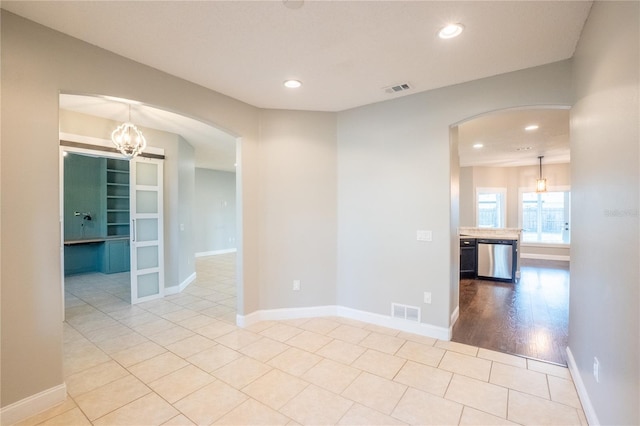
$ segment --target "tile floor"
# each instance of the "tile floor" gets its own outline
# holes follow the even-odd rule
[[[181,294],[133,306],[128,305],[127,274],[71,276],[66,283],[67,320],[64,325],[64,365],[68,397],[63,404],[19,423],[23,425],[155,425],[340,424],[344,425],[405,424],[465,425],[516,424],[587,425],[573,382],[566,368],[453,342],[441,341],[338,317],[262,322],[243,329],[235,326],[234,254],[197,258],[197,280]]]

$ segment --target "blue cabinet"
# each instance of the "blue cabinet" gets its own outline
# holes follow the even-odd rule
[[[130,271],[129,219],[129,162],[124,160],[94,157],[70,152],[65,158],[64,173],[64,267],[65,275],[93,272],[112,273]]]
[[[92,242],[87,243],[68,245],[64,245],[64,275],[71,275],[98,271],[97,270],[97,266],[99,261],[102,243],[100,242]]]
[[[101,252],[102,264],[101,272],[108,274],[130,271],[130,244],[129,239],[115,239],[113,240],[108,240],[103,243]]]

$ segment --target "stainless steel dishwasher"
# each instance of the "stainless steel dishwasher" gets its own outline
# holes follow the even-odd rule
[[[478,278],[482,278],[499,281],[514,282],[515,276],[517,258],[516,253],[517,247],[516,240],[500,239],[477,239],[477,274]]]

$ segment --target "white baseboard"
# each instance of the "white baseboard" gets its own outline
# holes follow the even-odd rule
[[[594,408],[591,402],[575,360],[569,347],[566,350],[567,353],[568,367],[580,399],[587,421],[590,426],[597,426],[601,424],[598,419]]]
[[[449,332],[451,336],[452,334],[452,330],[459,317],[459,304],[455,309],[450,318],[450,323]]]
[[[65,383],[59,385],[23,399],[0,409],[0,424],[5,425],[10,425],[21,421],[55,406],[65,401],[67,395]]]
[[[194,272],[181,283],[177,286],[173,286],[171,287],[165,288],[165,296],[168,295],[176,294],[180,293],[189,285],[194,281],[196,280],[196,272]]]
[[[232,248],[228,249],[216,250],[212,251],[202,252],[195,253],[195,257],[202,257],[216,255],[222,254],[233,253],[237,252],[237,248]]]
[[[261,321],[278,320],[332,316],[337,316],[337,306],[333,305],[325,306],[302,308],[289,308],[266,310],[261,310],[253,312],[244,316],[240,315],[237,315],[236,322],[238,326],[245,327]]]
[[[237,315],[237,325],[241,327],[245,327],[260,321],[273,320],[279,320],[333,316],[337,316],[361,321],[381,326],[411,333],[444,340],[450,340],[450,330],[446,328],[394,318],[390,316],[363,311],[341,306],[331,305],[327,306],[323,306],[300,308],[264,310],[256,311],[245,316]]]
[[[553,255],[549,254],[527,253],[521,253],[520,256],[523,259],[530,259],[545,260],[566,261],[570,261],[570,255]]]

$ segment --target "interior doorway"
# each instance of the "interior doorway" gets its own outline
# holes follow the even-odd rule
[[[76,141],[61,140],[61,189],[62,199],[63,269],[64,277],[90,273],[107,275],[128,273],[130,284],[128,303],[134,304],[163,297],[164,293],[164,281],[163,194],[163,155],[145,153],[127,161],[117,154],[100,151],[98,147],[80,143]]]
[[[472,269],[469,265],[469,250],[465,247],[464,267],[458,284],[459,314],[453,328],[453,341],[526,357],[566,365],[566,346],[568,338],[569,288],[569,207],[545,205],[543,201],[554,197],[537,196],[537,216],[533,214],[530,192],[535,194],[536,179],[544,177],[547,181],[549,193],[570,193],[569,108],[547,108],[535,107],[506,110],[475,117],[452,126],[452,143],[458,147],[459,163],[459,222],[458,234],[468,234],[464,239],[500,238],[504,234],[517,239],[517,272],[513,281],[478,278],[477,257]],[[494,197],[479,197],[478,193],[488,188]],[[537,166],[540,155],[545,158],[544,167]]]
[[[93,297],[116,302],[110,295],[121,301],[141,301],[181,292],[196,280],[193,234],[196,230],[191,216],[194,208],[194,170],[198,167],[226,168],[235,178],[236,158],[236,138],[205,123],[132,101],[94,96],[62,94],[60,98],[60,124],[61,140],[65,139],[97,146],[98,152],[87,153],[76,146],[66,146],[64,150],[83,154],[112,161],[122,160],[122,155],[105,153],[112,148],[109,139],[110,133],[119,123],[128,119],[144,130],[152,152],[159,147],[170,155],[165,167],[166,179],[155,173],[136,173],[155,161],[144,158],[143,167],[136,167],[138,162],[132,163],[130,172],[143,178],[151,176],[155,182],[144,181],[140,185],[132,184],[130,198],[133,207],[127,213],[122,205],[106,205],[124,194],[111,192],[99,209],[105,212],[106,219],[92,217],[91,224],[102,223],[100,236],[109,241],[86,242],[87,234],[79,235],[79,243],[93,244],[99,260],[93,270],[79,271],[92,282],[102,282],[109,295],[100,290]],[[122,177],[124,170],[108,166],[107,177]],[[124,182],[118,181],[108,186],[109,191],[122,191]],[[65,270],[67,244],[61,245],[62,272]],[[161,241],[164,233],[166,248],[153,251],[154,242]],[[122,286],[122,282],[134,282],[134,274],[138,281],[128,292]],[[157,209],[146,210],[141,201],[154,201]],[[63,276],[61,281],[80,282],[79,276],[68,274],[73,280]],[[152,273],[153,281],[139,273],[141,269]],[[132,257],[128,263],[121,254],[128,249]],[[112,247],[117,240],[124,245],[119,252]],[[61,153],[61,184],[63,181],[64,160]],[[164,191],[154,185],[168,182]],[[163,256],[172,260],[162,267]],[[155,233],[149,225],[152,220],[156,222]],[[78,208],[80,214],[92,209]],[[161,281],[166,270],[166,285]],[[131,266],[136,274],[126,271]],[[163,201],[166,214],[162,218]],[[235,234],[228,239],[235,243]],[[133,208],[143,209],[136,214]],[[236,263],[241,263],[241,252]],[[242,229],[239,221],[237,228]]]
[[[72,308],[84,303],[129,305],[131,303],[129,181],[129,165],[127,161],[112,157],[106,157],[98,151],[68,147],[61,147],[61,207],[63,247],[62,254],[62,264],[64,291],[64,308]],[[107,175],[111,175],[111,179],[107,179]]]

